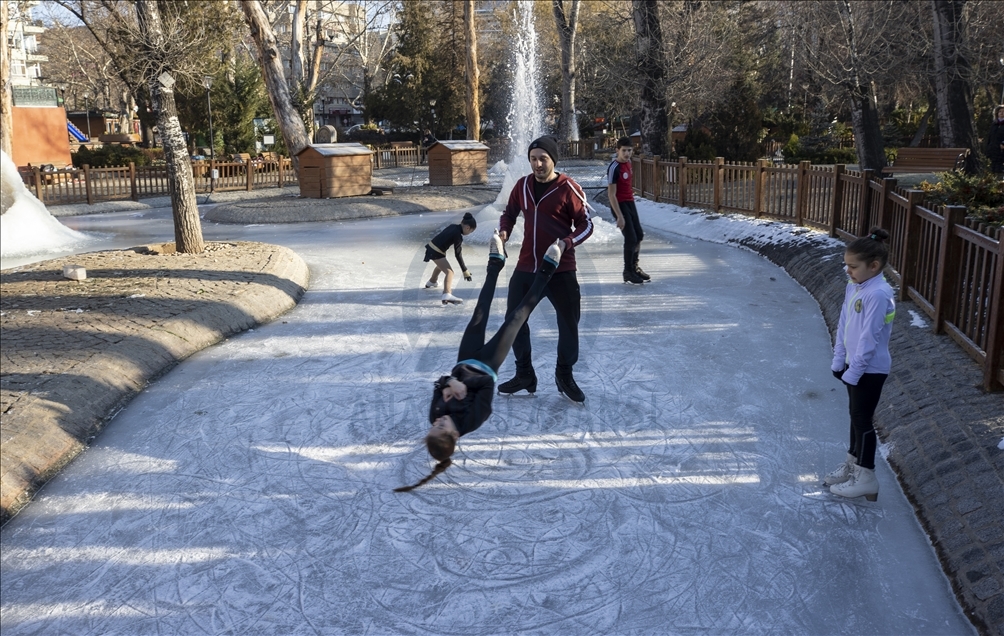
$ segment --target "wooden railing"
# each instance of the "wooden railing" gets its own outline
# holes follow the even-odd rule
[[[634,193],[651,200],[774,219],[827,231],[830,236],[848,240],[865,235],[872,226],[882,227],[890,233],[889,277],[898,285],[900,299],[911,299],[931,317],[935,333],[946,333],[983,367],[985,390],[1004,389],[1004,230],[968,219],[963,207],[925,208],[923,191],[897,189],[895,179],[877,177],[873,171],[851,172],[842,165],[823,167],[808,164],[774,166],[767,162],[726,164],[721,157],[709,162],[690,162],[683,156],[677,161],[663,161],[658,157],[636,157],[632,159]]]
[[[137,167],[131,162],[128,166],[93,168],[88,165],[42,172],[37,166],[23,175],[25,183],[30,187],[38,199],[48,205],[54,205],[126,199],[136,200],[146,197],[170,195],[166,166],[149,166]],[[191,165],[196,192],[247,190],[296,185],[296,176],[289,158],[280,159],[246,163],[239,162],[193,161]],[[214,169],[217,176],[214,183],[212,177]]]

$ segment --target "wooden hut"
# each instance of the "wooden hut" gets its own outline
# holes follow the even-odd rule
[[[487,183],[488,146],[476,141],[468,140],[453,140],[449,141],[438,141],[427,150],[429,170],[429,184],[450,186]]]
[[[363,145],[356,143],[333,143],[309,145],[298,153],[299,165],[298,178],[301,196],[311,198],[328,198],[367,195],[371,192],[372,170],[372,151]]]

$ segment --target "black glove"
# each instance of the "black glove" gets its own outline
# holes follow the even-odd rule
[[[839,371],[832,371],[833,376],[837,379],[842,381],[842,376],[845,372],[847,370],[847,366],[845,368]]]
[[[469,270],[464,270],[463,272],[463,276],[465,280],[469,282],[472,281],[472,276]]]

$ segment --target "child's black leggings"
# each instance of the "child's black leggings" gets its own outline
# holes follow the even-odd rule
[[[873,423],[874,415],[887,374],[864,373],[861,377],[856,386],[846,385],[849,398],[850,426],[850,445],[848,453],[856,457],[858,466],[869,469],[874,469],[874,459],[877,443],[876,434]]]
[[[545,289],[555,270],[555,265],[545,260],[535,276],[533,283],[517,307],[508,314],[498,331],[487,343],[485,342],[487,322],[499,275],[504,266],[504,260],[489,257],[487,276],[481,291],[472,317],[466,329],[459,348],[458,362],[467,359],[475,359],[485,363],[497,372],[507,356],[519,331],[526,323],[531,313],[543,297]]]

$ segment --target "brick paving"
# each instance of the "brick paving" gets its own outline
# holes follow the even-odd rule
[[[1004,636],[1004,451],[998,447],[1004,437],[1004,392],[989,393],[982,391],[982,371],[947,335],[934,335],[926,315],[912,302],[899,302],[890,345],[893,363],[876,415],[876,427],[888,453],[887,459],[928,534],[962,607],[981,634]],[[846,277],[842,271],[842,250],[819,240],[807,247],[772,243],[751,239],[739,242],[782,267],[816,298],[831,334],[835,333]],[[926,328],[912,325],[916,315],[927,323]]]

